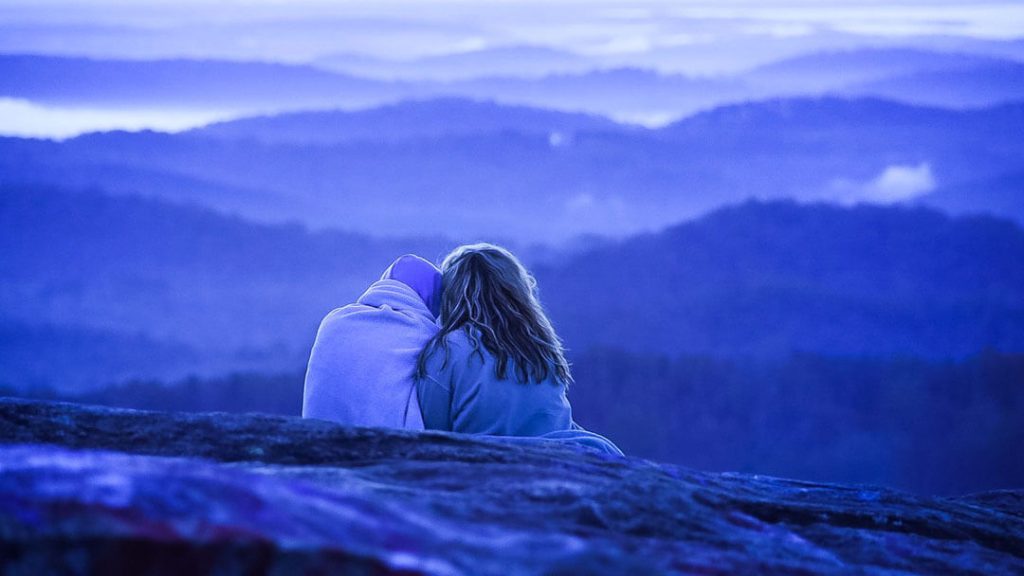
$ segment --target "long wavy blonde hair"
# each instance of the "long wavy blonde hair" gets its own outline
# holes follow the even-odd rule
[[[498,379],[507,378],[510,361],[514,364],[517,378],[522,382],[542,382],[553,372],[557,380],[567,386],[573,381],[561,340],[557,336],[537,297],[537,284],[534,278],[511,252],[494,244],[481,243],[457,247],[442,262],[442,297],[440,313],[440,330],[425,346],[418,357],[416,378],[425,378],[427,358],[438,348],[444,349],[446,363],[448,359],[446,335],[464,329],[474,345],[483,347],[496,358],[495,374]]]

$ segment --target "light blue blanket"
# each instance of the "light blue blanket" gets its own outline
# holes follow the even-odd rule
[[[310,356],[305,379],[302,415],[306,418],[317,418],[354,426],[378,426],[417,429],[424,429],[413,377],[417,356],[426,342],[438,329],[433,316],[421,297],[408,285],[397,280],[385,279],[376,282],[354,303],[332,311],[322,321]]]

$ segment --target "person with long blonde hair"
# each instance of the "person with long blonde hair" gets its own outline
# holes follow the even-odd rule
[[[536,280],[510,251],[496,245],[483,243],[459,246],[445,258],[441,266],[442,284],[438,332],[426,343],[418,358],[416,374],[417,392],[425,428],[458,432],[501,436],[566,438],[589,437],[584,443],[612,453],[622,454],[608,440],[585,431],[573,422],[567,391],[573,380],[563,345],[539,302]]]

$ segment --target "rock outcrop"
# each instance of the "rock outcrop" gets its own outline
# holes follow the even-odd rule
[[[749,475],[703,472],[608,455],[556,442],[516,442],[443,433],[347,428],[324,422],[258,415],[158,413],[0,398],[0,566],[5,574],[296,574],[726,574],[760,572],[803,573],[1024,573],[1024,491],[1001,491],[956,498],[926,498],[876,487],[831,485]]]

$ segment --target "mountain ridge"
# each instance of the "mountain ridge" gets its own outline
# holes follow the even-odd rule
[[[515,241],[554,243],[587,233],[618,237],[662,227],[750,197],[853,202],[869,198],[902,199],[908,194],[899,183],[886,182],[888,172],[912,174],[910,197],[944,187],[988,179],[1017,169],[1024,163],[1024,148],[1013,134],[1024,131],[1024,106],[1017,104],[967,111],[913,107],[872,99],[817,98],[775,100],[722,108],[658,130],[590,128],[589,118],[541,112],[534,131],[514,131],[464,132],[424,139],[421,127],[402,140],[400,129],[392,139],[308,145],[238,141],[201,137],[199,133],[99,133],[60,142],[11,138],[0,139],[0,181],[93,187],[175,198],[195,195],[181,189],[198,185],[211,192],[209,205],[263,221],[295,220],[314,227],[349,227],[367,233],[445,234],[463,237],[482,236],[496,229]],[[452,112],[431,126],[457,125],[460,116]],[[479,198],[490,198],[492,210],[475,209]],[[571,126],[577,129],[547,132],[547,126]],[[491,106],[460,103],[454,110]],[[379,198],[378,206],[365,202],[370,197]]]
[[[230,107],[257,108],[286,101],[292,101],[291,108],[302,107],[376,102],[388,96],[395,98],[405,94],[400,85],[332,73],[310,66],[254,61],[172,59],[150,60],[124,60],[77,57],[1,54],[0,59],[0,91],[3,95],[47,103],[78,103],[139,106],[159,104],[180,107],[196,106],[202,108]]]
[[[652,234],[643,235],[579,255],[561,269],[537,271],[549,307],[566,340],[579,347],[614,346],[637,352],[743,353],[768,356],[802,351],[874,356],[910,354],[922,357],[958,356],[988,347],[1024,351],[1024,271],[1016,263],[1024,260],[1024,229],[1010,221],[979,217],[952,218],[931,209],[866,206],[844,208],[821,204],[802,206],[794,202],[751,202]],[[632,319],[627,323],[607,323],[608,316]],[[665,290],[666,279],[671,279],[674,290]]]
[[[645,353],[784,354],[800,350],[830,354],[912,354],[932,358],[973,354],[986,346],[1005,351],[1024,350],[1024,279],[1015,263],[1024,257],[1024,230],[1009,221],[990,218],[949,218],[934,210],[878,207],[847,208],[778,202],[746,204],[718,211],[702,219],[624,241],[590,243],[534,266],[543,300],[570,348],[581,350],[610,345]],[[45,324],[120,331],[183,344],[222,360],[237,350],[250,349],[250,356],[233,362],[237,370],[255,364],[288,371],[307,353],[318,321],[331,309],[354,300],[396,255],[413,251],[436,261],[458,241],[439,238],[377,238],[345,232],[311,232],[299,225],[270,226],[150,199],[46,189],[7,187],[0,196],[0,269],[7,279],[0,293],[0,316],[32,326]],[[663,274],[677,279],[677,289],[664,293]],[[608,314],[633,320],[608,324]],[[138,376],[145,376],[144,364],[135,364]],[[500,241],[492,235],[473,239]]]
[[[0,95],[55,105],[218,110],[225,116],[322,108],[367,108],[401,100],[437,97],[468,97],[575,112],[597,113],[621,120],[656,126],[724,104],[775,97],[808,96],[830,93],[884,96],[909,102],[937,104],[959,108],[1023,98],[1021,80],[1024,65],[1017,60],[962,52],[893,47],[807,53],[739,73],[712,75],[695,75],[627,61],[581,62],[552,55],[540,68],[524,75],[520,58],[508,62],[499,48],[495,67],[475,66],[476,74],[460,73],[458,60],[482,57],[474,53],[442,57],[434,77],[374,73],[369,63],[355,60],[349,73],[312,64],[285,64],[260,61],[167,59],[159,60],[123,60],[25,54],[0,55]],[[914,82],[926,81],[942,89],[924,94],[913,91]],[[393,63],[389,66],[417,68],[416,64]]]
[[[326,144],[364,140],[377,141],[391,141],[512,132],[550,136],[571,137],[576,131],[624,131],[631,128],[597,115],[565,113],[518,105],[500,105],[490,101],[451,97],[408,101],[361,111],[340,110],[286,113],[270,116],[258,116],[216,123],[189,131],[192,135],[229,139],[252,139],[267,143]],[[458,123],[450,122],[457,117]]]

